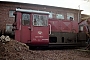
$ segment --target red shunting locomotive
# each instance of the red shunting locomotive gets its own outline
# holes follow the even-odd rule
[[[66,20],[52,19],[50,19],[48,18],[49,14],[49,12],[43,11],[30,10],[22,9],[16,9],[16,11],[14,15],[15,15],[15,23],[13,25],[15,33],[15,40],[20,41],[20,42],[28,44],[32,46],[55,46],[53,45],[58,46],[56,45],[61,46],[72,46],[77,45],[81,42],[78,40],[79,26],[77,21]]]

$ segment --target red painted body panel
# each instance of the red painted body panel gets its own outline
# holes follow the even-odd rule
[[[20,33],[20,25],[21,17],[21,13],[19,11],[16,16],[16,24],[17,22],[16,29],[18,30],[15,30],[15,38],[16,40],[21,42]]]
[[[77,21],[72,21],[72,32],[79,33],[79,26]]]
[[[63,20],[53,19],[49,19],[49,24],[51,24],[51,31],[54,32],[71,32],[78,33],[79,29],[78,22],[76,21]]]
[[[20,34],[21,38],[21,42],[25,43],[29,43],[31,39],[31,32],[28,27],[30,26],[22,26],[21,29],[21,36]]]
[[[25,26],[27,25],[23,26],[21,23],[21,17],[22,19],[21,15],[22,16],[21,12],[17,12],[17,21],[16,19],[17,27],[16,25],[17,29],[16,31],[15,29],[15,39],[23,43],[27,43],[30,39],[31,38],[30,34],[30,30],[27,28],[31,26]]]
[[[34,45],[44,45],[42,44],[46,45],[49,44],[49,28],[47,27],[33,27],[33,30],[31,32],[31,44]]]
[[[51,31],[58,32],[59,31],[59,27],[60,23],[59,25],[59,20],[55,20],[54,18],[54,20],[50,19],[49,22],[49,23],[51,26]]]
[[[71,32],[72,25],[71,21],[66,20],[62,20],[64,21],[61,21],[60,25],[61,23],[61,32]]]
[[[15,30],[15,40],[19,41],[20,42],[21,42],[20,37],[20,31],[19,30]]]

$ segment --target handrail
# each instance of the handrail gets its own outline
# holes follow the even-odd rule
[[[50,28],[50,32],[49,35],[51,35],[51,24],[49,24]]]
[[[21,30],[21,18],[20,21],[20,25],[19,30]]]

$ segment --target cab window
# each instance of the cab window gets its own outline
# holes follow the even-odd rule
[[[35,14],[33,16],[33,25],[36,26],[47,26],[48,24],[48,20],[47,15],[43,15]]]
[[[29,25],[30,23],[30,14],[23,13],[22,16],[22,25]]]

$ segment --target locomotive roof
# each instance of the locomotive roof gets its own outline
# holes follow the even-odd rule
[[[36,13],[47,14],[49,14],[49,12],[43,11],[34,10],[24,9],[16,9],[16,11],[25,12]]]

